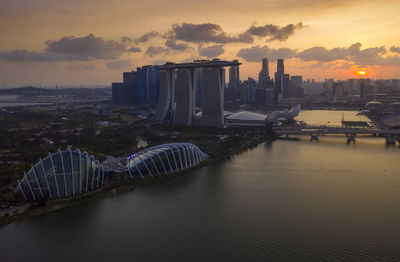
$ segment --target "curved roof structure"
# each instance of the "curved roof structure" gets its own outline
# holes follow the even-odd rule
[[[93,156],[89,156],[87,152],[81,153],[79,149],[73,151],[69,148],[64,151],[59,150],[54,154],[49,153],[44,159],[40,159],[39,162],[32,166],[30,170],[24,174],[23,179],[18,181],[17,191],[21,192],[26,200],[52,199],[73,197],[94,190],[104,184],[104,168]]]
[[[152,177],[175,172],[190,168],[197,165],[208,158],[208,155],[201,151],[196,145],[189,143],[172,143],[168,144],[164,144],[148,148],[144,150],[129,156],[127,164],[128,174],[131,178],[141,178],[143,179],[148,176]]]
[[[264,121],[266,120],[268,116],[266,115],[255,113],[247,111],[243,111],[235,113],[234,113],[227,117],[227,119],[231,120],[242,121]]]

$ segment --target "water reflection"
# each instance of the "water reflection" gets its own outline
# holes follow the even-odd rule
[[[400,151],[399,147],[386,147],[383,138],[357,137],[356,144],[346,145],[345,136],[323,136],[318,143],[309,141],[309,137],[302,137],[292,140],[277,140],[270,144],[264,144],[222,162],[207,166],[181,176],[139,187],[134,190],[9,225],[0,229],[0,238],[8,240],[0,242],[1,256],[9,261],[130,261],[134,259],[140,261],[395,261],[400,255],[398,244],[400,240],[400,168],[399,164]]]

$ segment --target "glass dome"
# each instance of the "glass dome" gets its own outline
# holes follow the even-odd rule
[[[87,152],[81,153],[79,149],[73,151],[69,148],[64,151],[59,150],[54,154],[49,153],[44,159],[40,159],[24,176],[22,180],[18,181],[17,192],[21,192],[25,200],[53,199],[60,198],[67,198],[82,194],[96,189],[104,184],[104,168],[93,156],[89,156]]]
[[[164,144],[148,148],[144,150],[129,156],[127,163],[128,175],[132,178],[143,178],[147,176],[153,176],[172,173],[193,167],[197,165],[208,158],[208,155],[202,152],[196,145],[189,143],[171,143],[169,144]]]

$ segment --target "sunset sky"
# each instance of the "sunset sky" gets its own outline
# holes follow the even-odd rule
[[[344,79],[357,77],[384,78],[400,78],[400,0],[370,0],[358,1],[336,0],[324,1],[302,0],[204,0],[200,1],[180,0],[149,0],[143,1],[127,0],[3,0],[0,11],[0,86],[37,85],[80,85],[107,85],[122,78],[122,71],[127,71],[146,64],[160,64],[166,61],[181,62],[201,58],[237,59],[243,63],[240,69],[240,78],[257,77],[263,56],[270,59],[270,76],[276,71],[275,59],[285,58],[285,71],[293,75],[301,75],[305,78],[320,80],[327,78]],[[354,74],[358,70],[366,71],[367,76]]]

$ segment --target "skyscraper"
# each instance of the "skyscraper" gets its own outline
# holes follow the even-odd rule
[[[238,89],[240,85],[239,74],[239,66],[234,65],[236,66],[231,66],[229,69],[229,79],[228,88],[234,88]],[[237,60],[232,61],[235,62],[237,62]]]
[[[177,70],[177,76],[175,84],[176,104],[176,108],[174,116],[174,124],[184,125],[188,125],[188,126],[192,125],[192,118],[194,115],[195,107],[194,95],[195,89],[194,84],[198,84],[194,80],[195,76],[192,68],[183,68]]]
[[[136,92],[136,86],[137,88],[136,81],[136,72],[132,72],[134,71],[130,72],[123,72],[123,80],[124,88],[126,89],[125,96],[126,104],[128,104],[132,105],[136,104],[137,97]]]
[[[288,89],[289,81],[288,82],[289,75],[285,75],[284,72],[284,60],[282,59],[278,59],[277,62],[277,71],[275,74],[275,80],[274,99],[275,103],[279,105],[280,101],[284,94],[287,95],[287,91],[283,91]]]
[[[113,103],[117,104],[134,105],[140,106],[149,105],[153,106],[157,104],[159,93],[159,81],[158,66],[144,66],[142,67],[138,67],[136,73],[135,71],[123,73],[123,83],[113,83],[112,95],[113,97]]]
[[[269,65],[268,58],[264,58],[263,60],[262,58],[262,68],[260,72],[259,73],[259,87],[264,89],[270,87],[269,85],[270,85],[269,67]]]
[[[204,80],[204,95],[202,119],[203,125],[208,126],[223,127],[224,119],[223,108],[224,110],[224,103],[225,69],[222,67],[214,67],[210,68],[203,68]]]
[[[283,74],[284,76],[284,60],[282,59],[278,59],[277,62],[277,74],[282,76]]]
[[[222,127],[224,122],[223,115],[224,101],[225,79],[225,66],[239,66],[240,62],[213,60],[211,61],[196,61],[192,63],[183,63],[179,64],[169,63],[159,67],[160,77],[160,94],[156,110],[153,119],[162,121],[165,120],[171,121],[175,124],[186,125],[198,125]],[[198,83],[202,83],[202,115],[200,119],[195,116],[195,109],[197,89]]]

